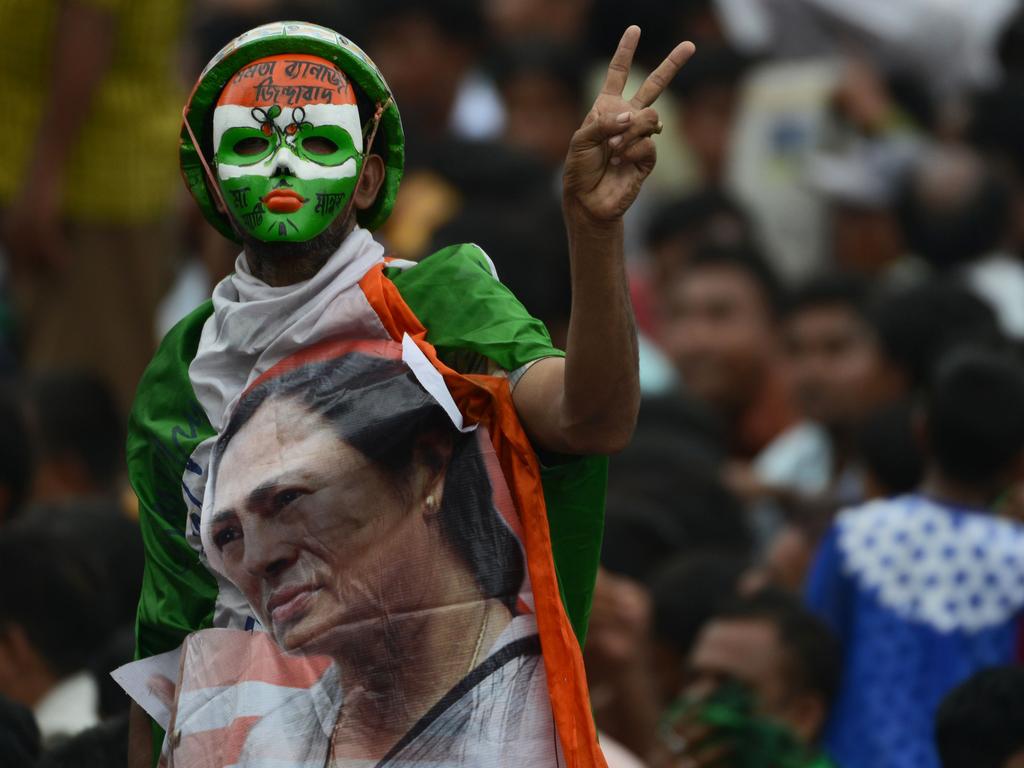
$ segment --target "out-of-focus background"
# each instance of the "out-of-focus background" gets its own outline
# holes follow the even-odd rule
[[[679,724],[679,704],[709,673],[703,654],[725,653],[712,678],[746,683],[740,693],[805,746],[818,743],[839,683],[836,642],[801,597],[820,541],[839,509],[916,490],[925,481],[931,459],[919,417],[938,367],[965,347],[1008,362],[1018,359],[1024,333],[1024,11],[1017,0],[463,0],[191,0],[0,0],[0,89],[7,114],[0,161],[0,764],[122,765],[127,703],[105,673],[132,657],[134,608],[144,570],[133,501],[124,473],[123,438],[135,385],[159,338],[231,271],[238,250],[203,221],[176,172],[180,109],[201,67],[228,40],[254,25],[284,17],[320,22],[358,41],[378,64],[396,95],[407,137],[407,168],[395,211],[379,237],[394,255],[416,260],[451,242],[476,241],[491,255],[503,280],[563,345],[570,311],[569,264],[560,206],[561,162],[624,28],[634,22],[643,29],[631,89],[679,40],[694,40],[698,51],[656,105],[664,123],[657,167],[626,220],[627,261],[641,341],[642,410],[632,446],[612,459],[605,548],[586,651],[595,715],[617,765],[675,766],[706,734]],[[1024,487],[1011,480],[994,515],[1024,518]],[[819,698],[819,714],[796,715],[782,703],[809,691]],[[1022,700],[1020,679],[1006,670],[988,684]],[[975,394],[956,401],[963,414],[1002,406]],[[770,737],[750,725],[749,744]],[[731,669],[742,658],[757,669]]]

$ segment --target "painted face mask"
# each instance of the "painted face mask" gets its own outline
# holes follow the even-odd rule
[[[258,240],[273,242],[303,242],[318,236],[346,207],[353,194],[362,162],[362,136],[354,92],[345,75],[334,64],[313,55],[285,54],[261,58],[239,71],[223,90],[212,117],[216,172],[226,205],[242,230]]]

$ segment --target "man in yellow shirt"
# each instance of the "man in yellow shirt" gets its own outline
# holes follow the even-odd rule
[[[0,5],[0,89],[5,103],[5,137],[0,146],[0,211],[3,215],[2,240],[14,277],[16,298],[26,334],[27,363],[30,367],[81,366],[104,374],[114,386],[125,406],[154,347],[153,310],[163,288],[172,245],[169,210],[176,191],[176,140],[181,92],[173,71],[185,3],[176,0],[4,0]]]

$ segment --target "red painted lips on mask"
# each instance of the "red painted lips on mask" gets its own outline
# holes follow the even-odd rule
[[[274,189],[260,199],[268,210],[273,213],[293,213],[299,210],[307,200],[296,192],[288,189]]]

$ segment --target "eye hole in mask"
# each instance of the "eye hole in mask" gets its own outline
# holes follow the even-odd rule
[[[339,147],[335,142],[324,136],[313,136],[302,140],[302,148],[307,152],[314,155],[329,155],[338,151]]]
[[[247,137],[236,142],[232,148],[235,154],[245,157],[259,155],[265,152],[269,147],[269,141],[261,137]]]

